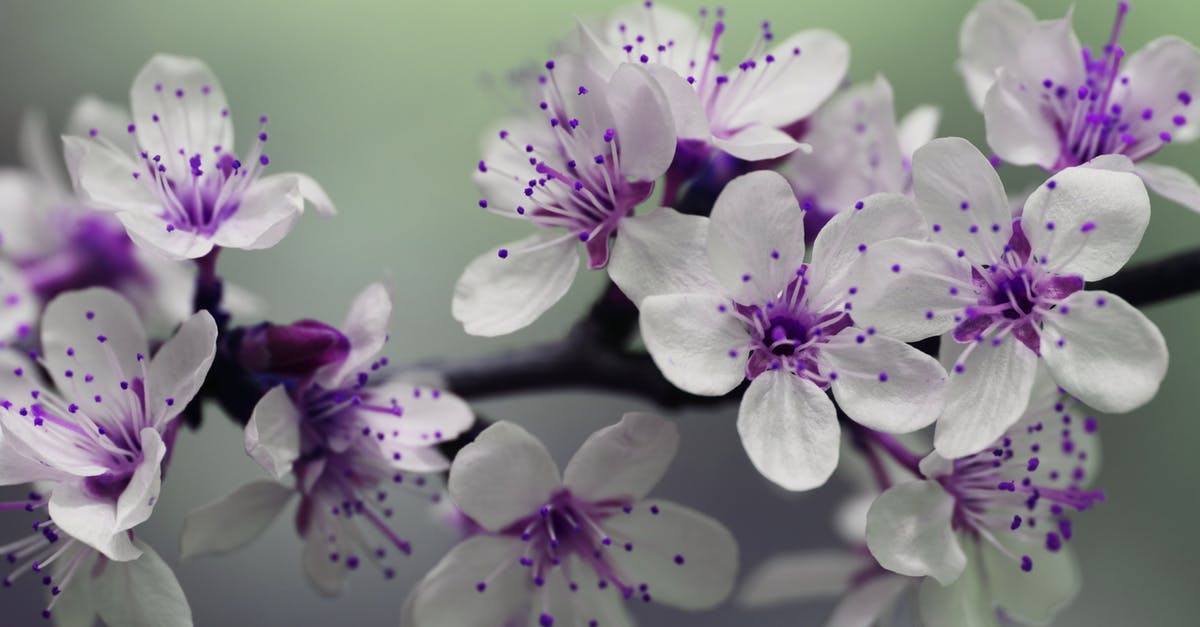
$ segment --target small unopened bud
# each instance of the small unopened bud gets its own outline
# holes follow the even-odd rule
[[[252,371],[283,376],[303,377],[312,374],[320,367],[343,360],[350,351],[350,340],[337,329],[325,323],[313,320],[302,320],[286,325],[277,325],[266,323],[247,331],[242,341],[239,354],[242,365]]]

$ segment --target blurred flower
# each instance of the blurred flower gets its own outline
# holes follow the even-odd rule
[[[150,60],[136,78],[131,90],[132,118],[125,135],[109,136],[91,128],[87,137],[65,137],[66,166],[82,196],[94,206],[114,212],[134,241],[170,258],[201,258],[216,246],[246,249],[269,248],[286,236],[302,212],[307,199],[323,216],[336,212],[326,193],[309,177],[299,174],[261,175],[270,161],[264,151],[267,140],[266,116],[262,116],[256,140],[244,163],[233,154],[233,131],[225,95],[212,71],[199,60],[159,54]]]
[[[937,139],[916,152],[913,177],[919,209],[931,225],[932,242],[896,238],[871,247],[863,252],[853,313],[857,319],[903,341],[913,341],[951,331],[954,341],[965,346],[953,364],[945,410],[938,422],[934,441],[937,452],[950,459],[980,451],[1017,421],[1026,407],[1040,356],[1059,385],[1083,402],[1106,412],[1127,412],[1152,399],[1167,369],[1167,349],[1161,333],[1143,314],[1113,293],[1083,290],[1085,283],[1116,274],[1137,248],[1149,220],[1149,202],[1142,182],[1128,171],[1128,159],[1112,155],[1059,172],[1029,195],[1021,217],[1014,220],[1000,180],[986,158],[964,139]]]
[[[765,21],[750,51],[739,59],[736,70],[727,72],[720,67],[722,42],[726,28],[723,9],[717,9],[711,19],[707,9],[700,9],[700,23],[680,11],[646,2],[624,8],[593,28],[580,24],[581,47],[591,65],[608,74],[621,62],[642,63],[662,86],[670,102],[684,160],[705,160],[714,148],[748,161],[778,158],[803,147],[784,130],[810,114],[837,89],[848,69],[850,54],[847,44],[838,35],[822,30],[802,31],[778,43],[769,24]]]
[[[1085,510],[1103,499],[1103,492],[1086,490],[1098,467],[1097,421],[1042,373],[1039,390],[1024,417],[986,451],[950,462],[935,452],[920,463],[925,479],[900,484],[886,491],[869,510],[867,529],[868,546],[881,565],[900,574],[926,578],[919,588],[921,618],[928,627],[995,626],[1015,621],[1046,626],[1079,591],[1079,571],[1066,545],[1072,537],[1072,512]]]
[[[690,394],[725,395],[747,379],[752,381],[741,402],[737,427],[752,462],[768,478],[789,490],[806,490],[822,485],[837,466],[839,431],[834,405],[824,392],[829,388],[848,417],[874,429],[907,433],[930,424],[941,410],[946,374],[936,360],[871,328],[857,328],[846,300],[858,290],[848,279],[847,268],[867,245],[905,232],[916,236],[924,230],[922,216],[900,195],[876,195],[834,218],[816,238],[810,264],[805,264],[804,216],[786,179],[770,171],[741,176],[724,188],[709,220],[663,209],[629,222],[656,220],[672,226],[658,229],[657,245],[617,254],[611,274],[620,287],[639,305],[641,333],[650,354],[667,379]]]
[[[426,482],[424,474],[446,471],[450,463],[435,446],[454,438],[471,426],[475,418],[466,403],[453,395],[394,376],[374,374],[387,364],[387,358],[375,359],[385,342],[393,303],[382,284],[372,284],[356,298],[340,331],[313,321],[269,329],[249,351],[275,375],[289,374],[295,377],[271,389],[258,403],[244,433],[247,453],[278,481],[292,474],[296,483],[291,487],[269,480],[249,483],[226,498],[190,514],[182,536],[182,554],[186,557],[231,551],[258,537],[297,493],[301,499],[296,519],[298,532],[305,538],[304,568],[312,584],[323,594],[338,594],[344,589],[347,573],[370,561],[390,579],[395,572],[383,562],[390,549],[407,554],[411,547],[387,523],[393,512],[387,502],[386,484],[411,483],[418,491]],[[387,546],[373,545],[364,532],[373,530]],[[312,353],[307,359],[299,353],[304,346]]]
[[[0,483],[8,485],[38,482],[41,487],[24,502],[6,504],[5,509],[47,510],[51,519],[33,525],[37,533],[4,548],[11,561],[26,560],[6,583],[30,569],[37,573],[53,563],[60,564],[59,578],[44,577],[56,598],[96,550],[101,564],[147,559],[137,566],[112,566],[118,572],[166,569],[132,538],[132,529],[149,518],[160,493],[164,462],[174,439],[178,416],[198,392],[215,355],[216,325],[208,313],[195,313],[147,364],[148,345],[142,323],[129,303],[110,290],[92,289],[62,295],[48,305],[42,320],[42,363],[54,382],[53,388],[41,380],[37,366],[15,353],[0,354]],[[105,568],[98,567],[84,578],[89,581]],[[147,603],[158,603],[150,593]],[[111,602],[138,602],[127,598]]]
[[[607,79],[576,58],[570,56],[546,63],[546,73],[539,78],[543,93],[540,115],[513,120],[490,141],[473,177],[483,196],[478,205],[491,213],[528,221],[542,229],[538,233],[478,257],[469,264],[456,286],[451,312],[469,334],[491,336],[506,334],[527,326],[562,297],[573,282],[578,266],[577,244],[583,243],[591,269],[603,268],[608,262],[611,239],[636,206],[651,196],[654,181],[666,171],[674,155],[676,140],[666,96],[645,68],[624,63]]]
[[[880,76],[872,82],[855,86],[836,94],[810,118],[803,139],[813,147],[813,152],[795,152],[786,161],[781,172],[789,180],[805,214],[805,233],[810,242],[830,218],[871,194],[885,192],[911,194],[911,161],[913,152],[935,136],[940,114],[938,109],[929,105],[918,107],[897,123],[893,103],[892,89],[887,80]]]
[[[621,601],[638,599],[691,610],[713,608],[730,594],[737,567],[737,543],[719,522],[683,506],[646,496],[667,470],[678,446],[678,434],[674,425],[653,415],[630,413],[617,424],[594,433],[579,449],[562,474],[543,445],[521,427],[503,421],[490,427],[458,454],[450,471],[449,494],[463,511],[487,530],[454,547],[412,592],[404,616],[405,627],[520,625],[631,625],[632,621]]]
[[[1071,26],[1072,12],[1059,20],[1037,21],[1032,12],[1014,0],[985,0],[965,18],[960,36],[962,59],[960,65],[973,101],[986,117],[988,143],[1000,158],[1018,165],[1036,164],[1052,172],[1088,162],[1100,155],[1121,154],[1138,163],[1134,171],[1157,193],[1200,212],[1200,187],[1191,176],[1173,167],[1141,162],[1170,143],[1194,141],[1200,134],[1200,115],[1190,109],[1195,97],[1200,97],[1200,50],[1174,35],[1157,39],[1127,59],[1118,41],[1130,5],[1119,1],[1117,16],[1109,39],[1099,52],[1081,46]]]

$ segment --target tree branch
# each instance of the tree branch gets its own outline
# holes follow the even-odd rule
[[[1104,290],[1116,294],[1135,306],[1147,306],[1200,291],[1200,249],[1193,249],[1127,268],[1115,275],[1092,284],[1087,289]]]

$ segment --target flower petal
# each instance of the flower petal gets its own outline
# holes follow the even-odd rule
[[[534,624],[528,616],[533,595],[532,584],[529,577],[518,561],[525,547],[518,537],[511,536],[477,535],[452,548],[412,591],[410,606],[411,627],[450,625],[461,627],[491,627],[495,625],[521,625]],[[481,583],[487,585],[481,593],[476,586]]]
[[[246,453],[274,478],[280,480],[291,472],[293,464],[300,454],[300,412],[291,399],[284,385],[278,385],[266,393],[255,406],[244,432],[244,444]]]
[[[977,452],[987,447],[1018,421],[1028,404],[1037,369],[1037,356],[1013,336],[997,340],[985,339],[968,346],[969,354],[959,358],[950,373],[946,396],[946,405],[935,429],[934,445],[938,453],[950,460]]]
[[[919,207],[934,230],[931,240],[964,251],[967,258],[979,264],[991,263],[998,259],[1011,234],[1011,209],[1000,179],[992,165],[972,144],[962,138],[940,138],[930,142],[915,152],[913,159],[914,188]]]
[[[208,254],[214,246],[214,241],[195,232],[178,228],[168,229],[168,223],[154,214],[132,211],[121,211],[116,215],[133,241],[140,246],[155,253],[159,256],[174,260],[195,259]]]
[[[1189,209],[1200,212],[1200,186],[1192,176],[1176,168],[1151,163],[1141,162],[1136,166],[1136,172],[1142,179],[1146,186],[1158,194]]]
[[[869,510],[867,524],[867,544],[872,554],[882,567],[897,573],[914,577],[931,576],[943,585],[950,585],[961,575],[967,563],[967,558],[951,525],[956,500],[936,481],[917,480],[898,484],[881,494]]]
[[[144,66],[135,79],[130,92],[132,113],[139,145],[152,157],[159,154],[165,159],[175,158],[176,151],[183,149],[188,156],[195,153],[209,154],[219,145],[223,151],[230,152],[234,146],[233,130],[225,95],[217,79],[207,65],[198,59],[161,54],[155,56]]]
[[[80,381],[93,377],[86,390],[95,394],[116,398],[129,395],[118,384],[142,376],[144,359],[148,356],[148,344],[140,318],[129,302],[115,292],[101,287],[67,293],[51,301],[44,312],[41,333],[44,364],[59,390],[80,390]],[[80,394],[81,398],[72,398],[85,409],[108,413],[107,406],[93,400],[92,394]]]
[[[484,430],[477,438],[458,453],[451,468],[448,484],[449,493],[461,510],[490,531],[497,531],[517,520],[535,513],[538,509],[562,483],[557,466],[543,444],[518,425],[507,422],[498,422]]]
[[[127,627],[189,627],[193,625],[191,611],[183,591],[170,568],[150,546],[138,541],[135,546],[143,555],[134,561],[110,562],[104,566],[103,573],[92,581],[92,598],[99,616],[106,624]]]
[[[1134,253],[1141,241],[1150,219],[1150,201],[1141,179],[1133,173],[1082,166],[1063,169],[1034,191],[1026,201],[1021,223],[1030,243],[1033,256],[1057,274],[1077,274],[1090,282],[1110,276],[1118,271]]]
[[[1005,536],[999,537],[1009,554],[1032,555],[1034,568],[1028,572],[1022,570],[1013,558],[986,544],[980,547],[981,567],[985,569],[987,594],[995,605],[1007,616],[1028,625],[1051,625],[1057,613],[1068,605],[1078,594],[1081,588],[1079,568],[1069,548],[1065,546],[1056,552],[1047,551],[1042,545],[1018,541],[1019,536]]]
[[[1039,84],[1046,78],[1051,79],[1055,85],[1072,87],[1086,84],[1086,70],[1081,45],[1072,28],[1073,8],[1069,8],[1065,16],[1056,20],[1039,21],[1032,26],[1016,48],[1017,58],[1011,68],[1030,84]]]
[[[747,575],[738,595],[738,605],[749,608],[764,608],[792,602],[841,596],[849,587],[852,577],[865,567],[870,567],[870,562],[862,556],[847,550],[832,550],[779,554],[770,558]]]
[[[821,370],[839,373],[831,386],[839,407],[853,420],[873,429],[894,433],[907,433],[927,426],[936,420],[945,405],[944,391],[947,380],[945,371],[937,360],[900,341],[849,327],[839,333],[820,355]]]
[[[203,384],[214,359],[216,350],[217,328],[215,321],[206,310],[193,315],[183,323],[173,337],[156,353],[149,366],[146,386],[148,409],[151,413],[155,425],[162,425],[179,415],[193,399]]]
[[[49,501],[48,511],[54,522],[68,535],[99,551],[112,560],[120,562],[137,559],[143,553],[130,540],[130,534],[123,530],[118,530],[116,522],[116,505],[109,501],[99,500],[87,494],[81,485],[72,483],[55,485]]]
[[[942,114],[940,108],[933,105],[921,105],[916,107],[898,121],[896,130],[901,153],[905,159],[910,160],[915,151],[936,137]]]
[[[1193,97],[1200,95],[1200,53],[1194,45],[1176,36],[1165,36],[1154,40],[1132,55],[1122,64],[1123,74],[1128,76],[1131,84],[1126,109],[1130,111],[1143,111],[1150,108],[1176,141],[1193,141],[1200,132],[1200,119],[1193,112],[1186,116],[1184,125],[1176,125],[1171,114],[1181,112],[1186,106],[1180,94],[1187,94]]]
[[[910,342],[945,333],[959,324],[956,318],[964,308],[976,303],[970,265],[952,250],[940,244],[904,239],[891,239],[866,247],[849,271],[848,283],[857,290],[852,299],[852,315],[858,325],[875,328],[881,335]]]
[[[751,124],[723,137],[712,137],[712,144],[732,156],[747,161],[759,161],[779,158],[800,150],[808,153],[812,148],[806,144],[798,142],[788,134],[778,129],[760,124]]]
[[[1055,120],[1044,113],[1040,90],[1035,92],[1017,76],[1006,70],[1000,70],[992,87],[987,93],[983,106],[988,145],[1002,160],[1019,165],[1037,165],[1048,170],[1054,169],[1059,159],[1062,149]]]
[[[419,385],[402,378],[390,378],[377,384],[372,384],[361,390],[360,394],[366,402],[359,408],[350,408],[363,423],[370,426],[373,432],[387,434],[385,445],[396,444],[408,447],[429,447],[441,442],[453,440],[474,424],[475,417],[469,405],[459,397],[439,389]],[[400,469],[404,464],[393,464]]]
[[[749,340],[745,327],[734,314],[732,302],[718,296],[706,294],[674,294],[649,297],[642,303],[639,321],[642,337],[652,358],[665,377],[679,388],[694,394],[713,396],[728,393],[744,380]]]
[[[671,164],[676,150],[675,124],[667,96],[652,75],[643,68],[630,63],[623,63],[611,77],[606,95],[615,121],[617,151],[619,156],[621,174],[634,180],[653,181],[660,177]]]
[[[808,490],[824,484],[837,466],[840,432],[833,403],[815,384],[785,371],[775,370],[763,373],[752,382],[742,400],[739,410],[737,428],[750,460],[765,477],[786,489],[794,491]]]
[[[649,63],[643,67],[654,77],[667,99],[675,126],[677,139],[709,140],[711,136],[707,115],[695,89],[685,81],[683,77],[667,66],[660,63]]]
[[[886,624],[881,622],[887,614],[896,604],[900,597],[914,582],[906,577],[885,575],[875,577],[855,588],[851,589],[835,608],[824,627],[871,627],[878,624]]]
[[[651,499],[637,505],[628,513],[619,513],[600,523],[608,535],[632,545],[631,549],[611,547],[608,554],[619,571],[636,582],[648,584],[648,592],[657,603],[688,610],[700,610],[712,608],[723,602],[732,591],[738,568],[738,546],[732,535],[721,523],[706,515],[681,505],[658,499]]]
[[[822,30],[808,30],[794,34],[778,44],[771,52],[776,61],[766,62],[766,54],[755,60],[756,69],[750,71],[763,73],[751,87],[747,95],[738,97],[735,110],[724,126],[731,129],[757,124],[772,127],[781,127],[811,115],[841,84],[849,66],[850,52],[848,44],[837,34]]]
[[[708,258],[715,275],[728,292],[739,302],[766,302],[774,298],[796,276],[804,261],[804,233],[803,214],[790,186],[782,176],[772,171],[758,171],[735,178],[726,185],[717,199],[712,211],[708,239]]]
[[[622,498],[638,501],[645,497],[663,476],[674,457],[679,444],[679,434],[675,424],[652,414],[642,413],[626,413],[620,422],[595,432],[587,439],[566,466],[563,483],[576,495],[594,501]]]
[[[924,239],[928,231],[928,226],[912,201],[900,194],[879,193],[862,200],[860,206],[837,213],[819,232],[813,244],[811,265],[805,276],[809,281],[809,301],[818,310],[826,310],[840,305],[849,295],[847,291],[853,284],[854,278],[852,270],[856,261],[875,243],[892,238]]]
[[[670,208],[660,207],[648,214],[622,219],[607,269],[610,277],[635,304],[640,304],[647,296],[686,293],[720,293],[722,289],[709,268],[706,248],[709,220],[705,217],[682,214]]]
[[[315,383],[327,389],[342,387],[358,372],[367,370],[371,361],[382,349],[387,339],[393,304],[387,288],[381,283],[371,283],[355,297],[339,330],[350,342],[350,351],[342,361],[321,366],[312,377]]]
[[[1104,291],[1081,291],[1067,298],[1046,319],[1042,337],[1042,354],[1056,382],[1068,392],[1090,406],[1105,412],[1128,412],[1144,404],[1154,397],[1167,370],[1168,352],[1164,338],[1156,326],[1138,310],[1118,296]]]
[[[1036,24],[1036,18],[1032,11],[1016,0],[986,0],[977,4],[968,14],[964,20],[959,33],[960,60],[957,66],[965,81],[968,94],[976,109],[982,109],[985,95],[994,82],[995,71],[1014,60],[1022,40]]]
[[[563,297],[574,280],[579,263],[575,239],[567,238],[551,243],[560,236],[554,233],[540,232],[531,236],[482,255],[470,263],[456,284],[452,306],[452,316],[462,323],[467,333],[480,336],[498,336],[508,334],[529,325]]]
[[[69,115],[64,129],[66,134],[80,137],[89,135],[93,129],[97,135],[110,142],[126,154],[134,154],[136,147],[135,139],[128,131],[128,126],[132,120],[129,111],[123,106],[108,102],[93,95],[88,94],[83,96],[76,102]]]
[[[922,622],[927,627],[1000,627],[991,599],[988,595],[976,559],[971,559],[969,565],[955,582],[948,586],[944,586],[932,578],[928,578],[920,583],[918,594],[919,611]]]
[[[96,208],[114,211],[130,211],[155,216],[162,211],[161,201],[142,174],[145,166],[134,161],[132,157],[94,140],[68,136],[63,138],[68,168],[75,187],[83,198]]]
[[[295,176],[286,174],[262,177],[249,186],[235,212],[221,221],[211,238],[214,244],[224,247],[251,250],[271,248],[287,235],[303,212],[304,202],[299,179]]]
[[[128,530],[148,520],[159,497],[162,479],[162,462],[167,453],[167,446],[158,431],[153,428],[143,428],[139,434],[141,453],[143,457],[117,500],[115,522],[117,531]]]
[[[242,486],[229,495],[191,512],[186,518],[180,540],[180,559],[186,560],[194,557],[227,553],[242,547],[254,540],[265,531],[295,494],[293,489],[271,480],[258,480]]]

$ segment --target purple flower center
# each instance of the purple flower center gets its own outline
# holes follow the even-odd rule
[[[118,289],[130,282],[147,284],[150,280],[137,257],[134,245],[118,222],[105,215],[87,215],[80,217],[66,215],[64,227],[65,242],[50,254],[19,260],[18,265],[33,291],[45,303],[62,292],[90,287],[107,287]]]
[[[824,386],[830,382],[819,375],[817,358],[822,344],[852,323],[847,311],[815,312],[810,310],[805,299],[807,280],[799,273],[776,299],[761,305],[734,304],[734,312],[744,323],[751,336],[746,376],[752,380],[768,370],[784,369]],[[737,349],[730,351],[730,357],[738,358]]]

